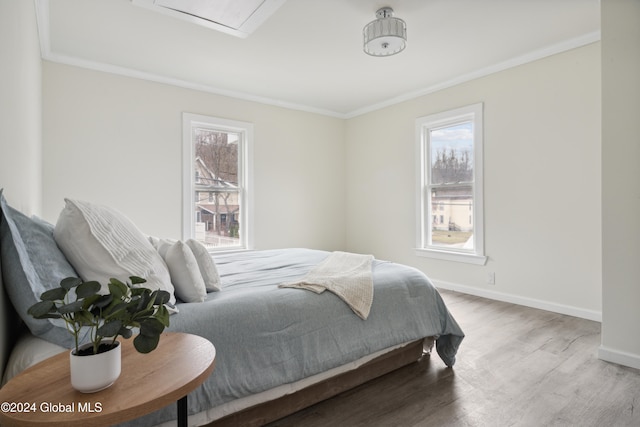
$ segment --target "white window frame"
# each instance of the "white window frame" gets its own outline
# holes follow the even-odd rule
[[[239,199],[241,207],[239,220],[241,224],[240,245],[232,247],[224,247],[209,250],[217,253],[253,249],[253,180],[252,176],[253,166],[253,146],[254,132],[252,123],[189,113],[184,112],[183,117],[183,185],[182,238],[186,240],[194,237],[195,227],[195,194],[194,190],[195,172],[194,161],[195,149],[193,141],[193,128],[200,128],[230,132],[242,134],[242,140],[238,148],[239,167],[238,172]]]
[[[483,197],[483,104],[479,103],[456,109],[417,118],[415,122],[416,146],[416,167],[417,173],[416,198],[417,216],[416,233],[416,255],[424,257],[481,265],[485,264],[487,260],[484,250],[484,220]],[[431,164],[429,140],[430,131],[434,129],[451,126],[472,120],[474,137],[473,152],[474,171],[473,188],[474,205],[473,210],[473,237],[474,241],[473,250],[458,248],[449,248],[437,245],[430,245],[431,220],[431,193],[428,181],[429,177],[429,168]]]

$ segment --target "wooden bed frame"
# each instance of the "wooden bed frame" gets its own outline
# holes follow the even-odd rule
[[[330,378],[274,400],[262,403],[222,418],[206,425],[208,427],[231,427],[240,426],[253,427],[262,426],[337,395],[416,361],[424,354],[424,348],[432,348],[433,338],[425,338],[430,342],[426,345],[423,339],[415,341],[377,357],[358,368]]]

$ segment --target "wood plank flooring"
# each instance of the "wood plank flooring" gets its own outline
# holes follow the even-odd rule
[[[467,336],[458,351],[457,362],[453,369],[448,369],[435,353],[415,363],[278,421],[271,423],[269,427],[382,426],[550,426],[611,427],[640,426],[640,371],[601,361],[596,357],[600,341],[600,323],[444,290],[440,293]]]

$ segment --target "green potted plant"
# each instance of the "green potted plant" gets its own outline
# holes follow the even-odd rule
[[[130,276],[131,283],[125,283],[113,278],[108,282],[108,293],[101,293],[102,285],[96,281],[85,282],[78,278],[70,277],[62,280],[59,287],[44,292],[41,296],[41,301],[30,307],[28,313],[35,318],[57,318],[63,320],[68,330],[74,338],[75,346],[70,352],[71,380],[73,387],[82,392],[95,392],[110,386],[120,375],[120,344],[117,340],[118,335],[127,339],[132,336],[134,327],[139,331],[133,342],[135,349],[141,353],[148,353],[156,348],[164,328],[169,326],[169,313],[164,304],[169,301],[169,293],[161,290],[152,290],[139,286],[147,281],[141,277]],[[88,338],[88,342],[80,344]]]

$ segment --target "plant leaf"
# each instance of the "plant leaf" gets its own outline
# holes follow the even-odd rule
[[[162,290],[157,290],[156,293],[157,291],[155,298],[155,304],[157,305],[161,305],[165,304],[170,301],[170,296],[169,292]]]
[[[164,328],[163,323],[158,320],[154,318],[150,318],[145,320],[140,323],[140,334],[146,336],[152,336],[159,335],[163,332]]]
[[[122,285],[126,286],[123,282],[115,278],[110,278],[109,283],[120,285]]]
[[[53,311],[55,312],[55,304],[51,301],[40,301],[29,308],[27,312],[36,319],[45,318]]]
[[[145,321],[143,320],[153,315],[154,311],[152,307],[151,309],[146,309],[139,311],[137,311],[131,315],[132,319],[136,320],[140,320]]]
[[[89,312],[84,310],[77,312],[74,313],[74,317],[73,319],[75,323],[81,326],[91,326],[95,324],[96,320],[94,316]]]
[[[108,286],[110,294],[112,294],[114,298],[120,300],[125,299],[128,295],[129,288],[123,283],[117,279],[111,278]]]
[[[101,298],[101,295],[97,294],[94,294],[83,299],[83,309],[84,309],[88,310],[93,304]]]
[[[159,335],[153,336],[147,336],[140,334],[134,338],[133,342],[135,347],[138,352],[143,353],[148,353],[154,350],[157,346],[159,342],[160,337]]]
[[[60,301],[64,300],[65,297],[68,292],[69,291],[63,288],[55,288],[46,291],[41,294],[41,300],[44,301]]]
[[[82,300],[78,300],[58,307],[58,312],[62,314],[75,313],[79,312],[83,310],[83,302]]]
[[[41,319],[45,319],[49,318],[54,319],[61,319],[62,317],[60,314],[51,312],[52,313],[49,313],[39,317],[36,318]]]
[[[75,277],[67,277],[60,282],[60,286],[68,291],[69,290],[81,284],[82,282],[83,281],[79,278]]]
[[[130,276],[129,278],[132,284],[132,285],[136,285],[144,283],[146,283],[146,279],[136,276]]]
[[[133,335],[133,332],[129,329],[125,327],[121,327],[121,328],[118,333],[118,334],[122,336],[123,338],[128,339]]]
[[[149,292],[147,288],[137,287],[131,287],[130,289],[132,297],[133,296],[139,296],[145,293],[145,292]]]
[[[135,307],[136,312],[140,312],[147,309],[149,298],[149,297],[148,293],[143,293],[143,294],[139,296],[139,300],[138,300],[136,308]]]
[[[124,321],[125,318],[128,319],[130,314],[126,313],[127,304],[120,302],[113,301],[117,303],[106,308],[103,312],[103,316],[105,319],[118,318],[122,319]]]
[[[122,322],[117,319],[112,321],[105,323],[99,328],[97,330],[97,335],[106,337],[115,336],[119,332],[122,326]]]
[[[79,284],[76,289],[76,294],[78,299],[82,298],[86,298],[94,295],[98,293],[101,289],[101,284],[96,281],[90,281]]]
[[[160,305],[162,306],[159,306],[157,311],[155,315],[155,318],[162,323],[165,327],[169,327],[170,325],[170,314],[165,305]]]
[[[94,307],[99,308],[104,308],[106,307],[113,302],[114,298],[111,294],[107,294],[109,295],[101,295],[94,303]]]

